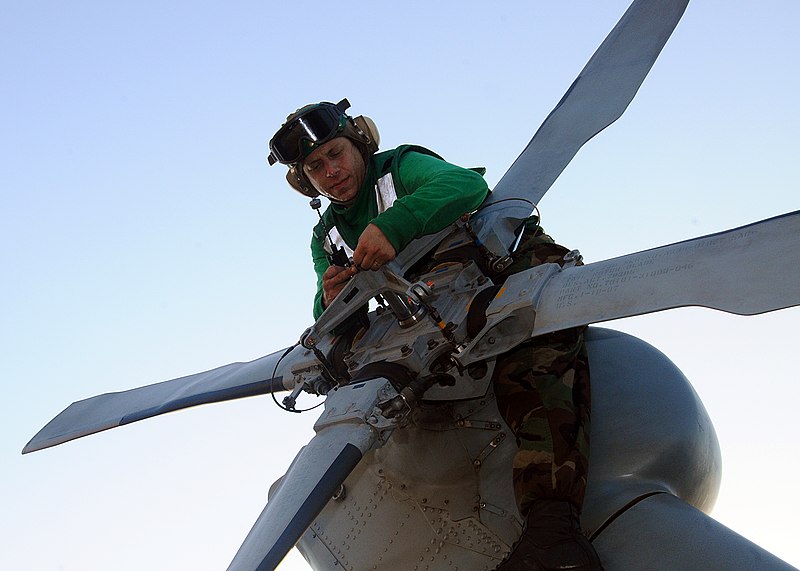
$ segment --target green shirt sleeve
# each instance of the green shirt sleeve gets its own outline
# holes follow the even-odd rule
[[[390,208],[371,220],[365,207],[351,222],[358,233],[371,222],[378,226],[399,253],[415,238],[440,231],[465,213],[474,211],[482,203],[489,190],[484,178],[477,172],[453,165],[435,157],[414,151],[409,151],[400,155],[396,171],[395,189],[399,197]],[[313,309],[314,319],[318,318],[324,310],[322,299],[322,276],[329,265],[321,240],[316,237],[319,233],[315,230],[311,243],[312,257],[317,278],[317,292],[315,296]],[[362,187],[361,192],[372,190]]]
[[[405,190],[406,195],[401,196],[398,188],[398,198],[390,208],[371,221],[380,228],[398,252],[415,238],[440,231],[466,213],[474,211],[488,194],[488,187],[482,176],[477,172],[451,164],[432,156],[416,152],[407,152],[401,156],[397,172],[401,181],[394,184]]]

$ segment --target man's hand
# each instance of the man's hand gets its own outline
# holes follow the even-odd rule
[[[353,267],[329,266],[322,276],[323,300],[323,306],[327,307],[344,288],[349,280],[360,270],[376,270],[396,257],[395,249],[380,229],[373,224],[369,224],[361,235],[353,255]]]
[[[363,270],[376,270],[396,257],[396,253],[395,249],[380,229],[373,224],[369,224],[365,229],[359,238],[358,243],[353,255],[353,261],[356,266]]]
[[[322,277],[323,299],[323,306],[327,307],[344,288],[350,279],[358,270],[354,266],[348,267],[344,267],[332,265],[324,273]]]

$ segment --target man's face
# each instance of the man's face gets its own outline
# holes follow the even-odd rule
[[[303,171],[318,191],[327,196],[341,202],[349,202],[356,197],[366,175],[366,167],[362,156],[358,149],[351,140],[345,137],[337,137],[323,144],[307,156],[302,165]]]

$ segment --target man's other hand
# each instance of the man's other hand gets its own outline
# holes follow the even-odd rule
[[[358,243],[353,255],[353,261],[356,266],[363,270],[376,270],[396,257],[396,253],[395,249],[380,229],[373,224],[369,224],[362,233],[359,238]]]
[[[322,277],[323,299],[324,307],[327,307],[344,288],[350,279],[358,270],[354,266],[348,267],[344,267],[332,265],[324,273]]]

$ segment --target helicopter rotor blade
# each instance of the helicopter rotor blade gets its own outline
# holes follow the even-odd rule
[[[325,411],[314,426],[316,434],[297,456],[270,496],[268,503],[256,521],[230,565],[228,571],[272,570],[278,565],[341,487],[348,476],[369,450],[384,443],[396,424],[386,419],[378,420],[377,404],[388,398],[396,397],[397,393],[387,379],[380,378],[336,388],[329,393],[325,403]]]
[[[246,363],[233,363],[211,370],[163,382],[124,391],[104,394],[73,403],[53,419],[36,434],[23,449],[23,454],[58,445],[74,439],[162,414],[194,406],[242,398],[292,389],[287,384],[291,377],[284,381],[284,376],[276,369],[282,358],[287,355],[289,350],[285,349]]]
[[[578,325],[594,323],[684,306],[700,306],[741,315],[753,315],[800,305],[800,210],[735,229],[596,263],[565,269],[548,282],[536,306],[536,335]]]
[[[464,364],[499,354],[531,337],[569,328],[685,306],[700,306],[742,315],[754,315],[800,304],[800,210],[735,229],[582,266],[560,268],[558,264],[545,264],[510,276],[486,310],[486,324],[466,348],[459,360]]]
[[[535,204],[539,201],[582,146],[590,139],[621,116],[637,92],[685,10],[689,0],[635,0],[591,58],[559,102],[537,131],[527,146],[493,189],[492,202],[512,198],[523,198]]]

